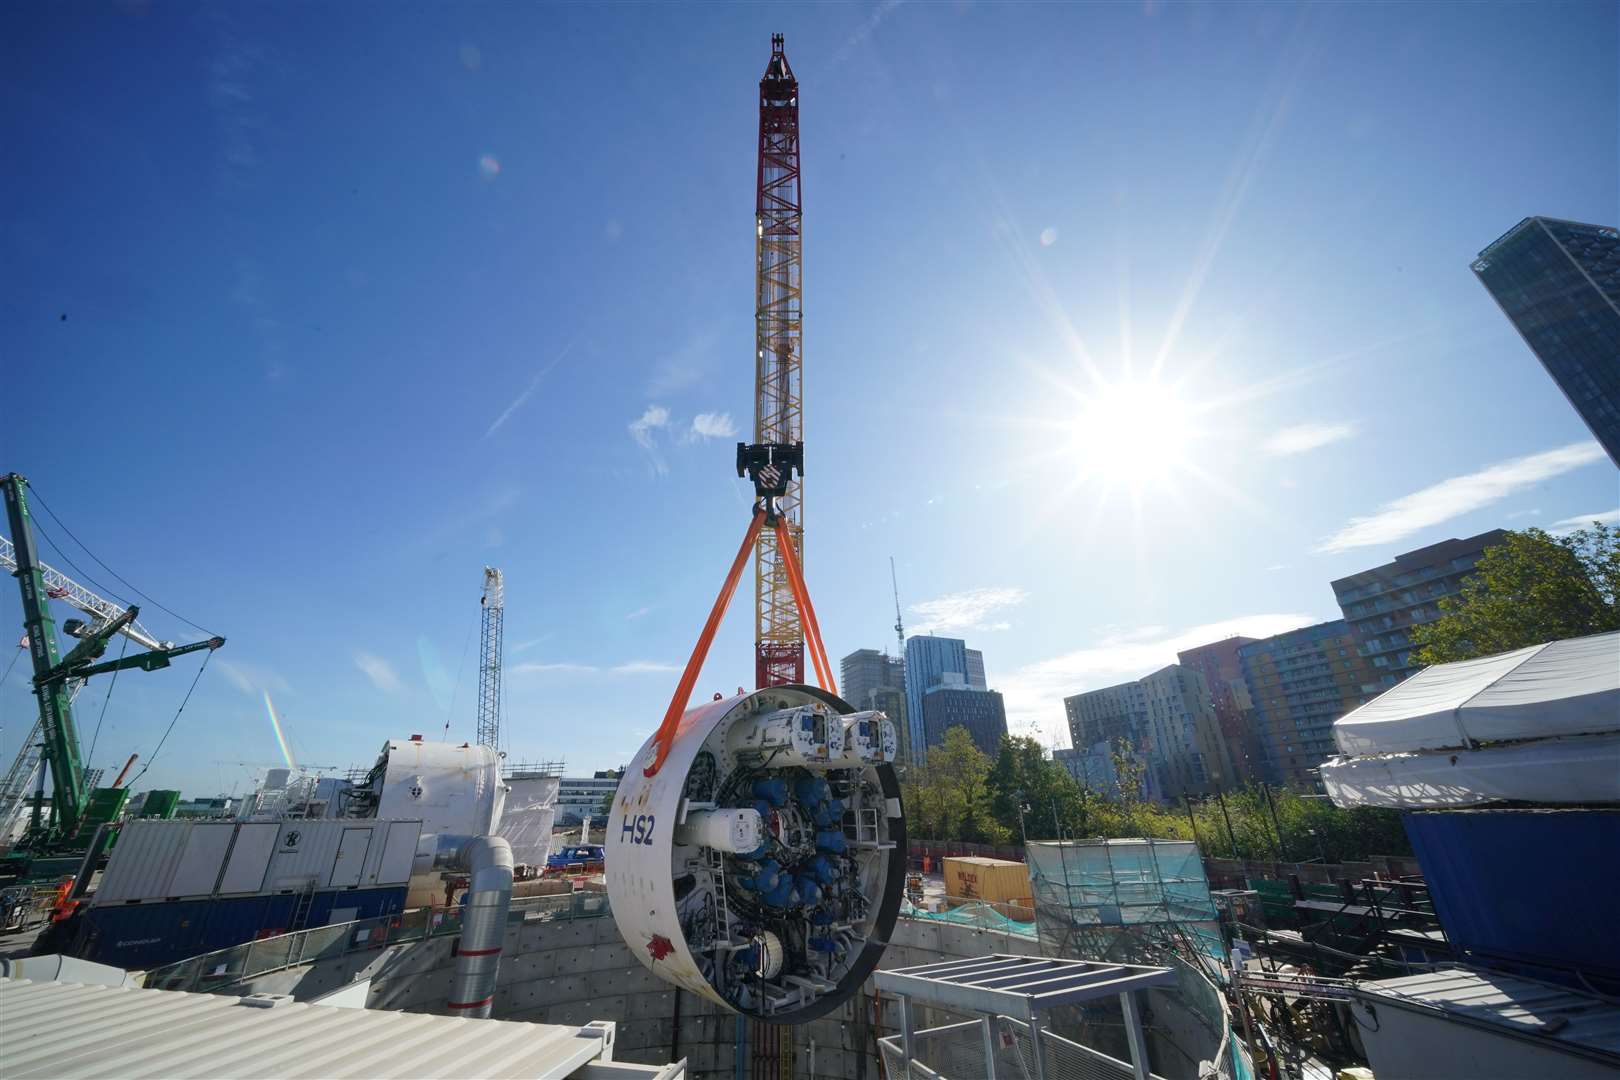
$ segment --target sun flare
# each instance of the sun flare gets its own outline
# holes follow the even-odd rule
[[[1133,487],[1164,481],[1186,463],[1194,433],[1192,412],[1171,387],[1154,382],[1125,382],[1102,385],[1084,398],[1073,424],[1073,453],[1085,474]]]

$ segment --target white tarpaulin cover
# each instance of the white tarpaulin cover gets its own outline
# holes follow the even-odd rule
[[[1620,802],[1620,735],[1611,734],[1562,739],[1535,740],[1474,750],[1434,751],[1332,759],[1319,767],[1323,784],[1334,803],[1342,807],[1367,805],[1404,809],[1469,806],[1504,801],[1557,805]]]
[[[1344,755],[1384,754],[1469,747],[1489,743],[1620,731],[1620,631],[1545,644],[1494,656],[1429,667],[1334,723],[1335,743]]]
[[[509,789],[499,827],[498,834],[507,840],[512,849],[514,862],[543,868],[549,855],[560,779],[554,776],[534,776],[507,779]]]

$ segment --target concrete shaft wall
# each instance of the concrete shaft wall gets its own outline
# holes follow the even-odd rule
[[[611,916],[563,921],[530,920],[508,931],[493,1014],[498,1019],[577,1025],[599,1019],[617,1022],[616,1058],[630,1062],[664,1063],[684,1056],[695,1077],[730,1078],[737,1076],[738,1027],[736,1016],[659,980],[629,953]],[[376,953],[358,954],[262,976],[237,988],[241,992],[288,993],[305,1000],[364,977],[372,978],[368,1008],[442,1013],[454,963],[451,937],[395,945]],[[781,1041],[792,1045],[792,1076],[856,1080],[876,1080],[878,1074],[873,1030],[874,986],[869,979],[861,994],[819,1021],[781,1029]],[[1038,954],[1037,942],[1024,938],[925,920],[900,919],[880,967],[888,969],[995,953]],[[757,1025],[748,1022],[743,1033],[743,1077],[753,1077]],[[898,1017],[891,1005],[883,1017],[881,1035],[897,1034]],[[788,1080],[788,1071],[772,1068],[770,1080]],[[918,1027],[936,1022],[919,1009]]]

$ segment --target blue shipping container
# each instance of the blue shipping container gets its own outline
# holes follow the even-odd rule
[[[1405,824],[1444,928],[1455,949],[1484,966],[1536,965],[1620,980],[1620,933],[1616,933],[1616,916],[1620,909],[1620,810],[1494,809],[1405,813]]]
[[[80,957],[132,970],[148,969],[289,930],[299,897],[297,893],[284,893],[205,900],[100,905],[83,910]],[[404,910],[406,888],[328,890],[315,893],[305,923],[307,928],[398,913]]]

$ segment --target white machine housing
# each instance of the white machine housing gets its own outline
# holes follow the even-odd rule
[[[492,748],[479,745],[430,742],[415,739],[387,741],[372,772],[382,769],[381,784],[375,813],[377,817],[421,820],[424,832],[476,836],[494,835],[499,829],[507,788],[502,780],[499,754]]]
[[[904,881],[905,835],[898,781],[892,766],[895,728],[881,713],[857,713],[834,694],[796,683],[709,702],[685,712],[658,774],[645,776],[657,753],[652,739],[640,749],[620,783],[607,824],[606,877],[614,917],[629,948],[656,976],[729,1009],[773,1022],[798,1023],[821,1016],[852,996],[878,964],[897,917]],[[861,744],[852,754],[845,741],[855,718]]]

